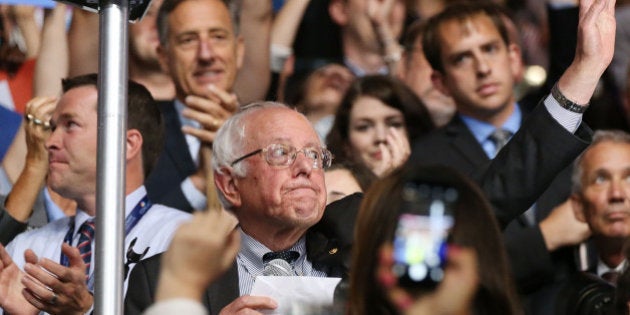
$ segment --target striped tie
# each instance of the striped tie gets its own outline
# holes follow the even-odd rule
[[[80,237],[79,238],[79,242],[77,247],[84,262],[86,266],[86,275],[90,276],[89,275],[91,261],[92,245],[92,241],[94,237],[95,229],[94,219],[91,219],[82,224],[79,230]]]
[[[495,144],[495,157],[501,149],[507,144],[512,135],[512,134],[509,130],[501,129],[495,129],[490,135],[488,138]]]

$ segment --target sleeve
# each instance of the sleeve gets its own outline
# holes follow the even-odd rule
[[[511,221],[528,209],[547,188],[558,174],[564,169],[589,145],[593,132],[585,124],[581,124],[575,133],[571,133],[551,116],[546,107],[539,104],[529,116],[515,135],[494,159],[476,171],[473,175],[494,207],[497,220],[503,229]]]
[[[5,210],[4,204],[7,196],[0,196],[0,243],[5,246],[12,241],[14,237],[26,230],[28,224],[17,221]]]
[[[508,233],[504,233],[506,250],[519,292],[524,293],[528,293],[540,288],[541,285],[553,281],[555,269],[551,256],[546,247],[543,236],[538,225],[521,229]]]
[[[181,183],[180,188],[187,201],[192,207],[194,209],[206,209],[206,198],[205,194],[198,190],[194,185],[189,176]]]

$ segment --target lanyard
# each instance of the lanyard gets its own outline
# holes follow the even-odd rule
[[[125,223],[125,236],[129,234],[129,233],[146,213],[151,208],[152,204],[146,195],[141,199],[131,212],[126,218]],[[69,225],[69,229],[64,239],[64,243],[72,245],[75,223],[75,218],[73,217],[70,221]],[[69,266],[69,259],[62,251],[60,259],[60,263],[64,266]]]

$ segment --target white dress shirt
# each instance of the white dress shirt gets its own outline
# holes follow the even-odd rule
[[[47,258],[60,263],[61,247],[70,225],[70,220],[75,220],[72,245],[77,247],[79,227],[91,217],[86,213],[78,209],[76,216],[63,218],[49,223],[41,228],[20,234],[7,246],[7,250],[18,267],[23,270],[25,264],[24,251],[31,248],[39,258]],[[182,222],[190,219],[191,215],[182,211],[157,204],[153,205],[138,222],[125,238],[124,246],[126,254],[132,240],[137,238],[133,251],[137,253],[141,253],[148,248],[145,258],[164,252],[168,247],[175,231]],[[126,208],[125,213],[127,217],[135,206],[146,194],[145,186],[141,186],[126,197]],[[90,279],[93,279],[94,265],[94,259],[90,266]],[[96,253],[96,245],[93,240],[92,247],[92,254]],[[127,278],[124,283],[124,293],[127,288]],[[130,272],[135,263],[129,265]],[[99,223],[97,221],[96,230]]]

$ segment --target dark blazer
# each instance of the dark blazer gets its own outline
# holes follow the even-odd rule
[[[568,248],[559,250],[553,253],[548,252],[542,234],[538,225],[530,225],[524,217],[520,216],[505,226],[504,235],[507,253],[519,291],[525,294],[534,294],[544,286],[559,280],[574,272],[572,250]],[[446,126],[425,137],[414,144],[412,159],[415,163],[435,163],[450,166],[466,174],[473,174],[480,168],[484,167],[490,160],[475,137],[459,116],[455,116]],[[558,174],[551,184],[537,200],[536,205],[536,223],[547,217],[554,207],[566,200],[570,193],[570,186],[571,166],[550,175]],[[539,172],[544,172],[544,168],[539,168]],[[539,301],[535,296],[530,298]],[[515,178],[508,181],[514,181],[519,180]],[[534,150],[530,154],[537,154]]]
[[[197,168],[189,152],[188,146],[181,128],[181,124],[173,101],[158,101],[156,103],[162,114],[165,125],[165,143],[156,165],[145,181],[145,185],[147,189],[148,195],[153,202],[161,204],[188,212],[192,212],[192,207],[185,197],[180,187],[181,183],[189,176],[196,172]]]
[[[330,277],[347,277],[352,232],[354,227],[354,218],[359,207],[362,195],[354,194],[328,205],[321,221],[307,232],[306,239],[307,254],[314,267],[319,270],[326,270]],[[153,303],[160,267],[160,261],[161,255],[156,255],[137,264],[130,274],[129,285],[125,301],[125,314],[140,314]],[[235,261],[227,272],[209,286],[203,297],[203,302],[210,314],[217,314],[227,305],[239,297],[239,286],[237,265]]]
[[[460,119],[456,118],[448,126],[438,130],[420,139],[414,143],[409,163],[444,164],[460,168],[467,168],[463,171],[476,180],[494,207],[496,217],[501,227],[504,228],[532,205],[543,193],[560,172],[571,165],[572,161],[587,147],[591,139],[592,131],[583,123],[573,135],[554,120],[541,102],[525,119],[519,130],[493,160],[489,160],[480,146]]]

